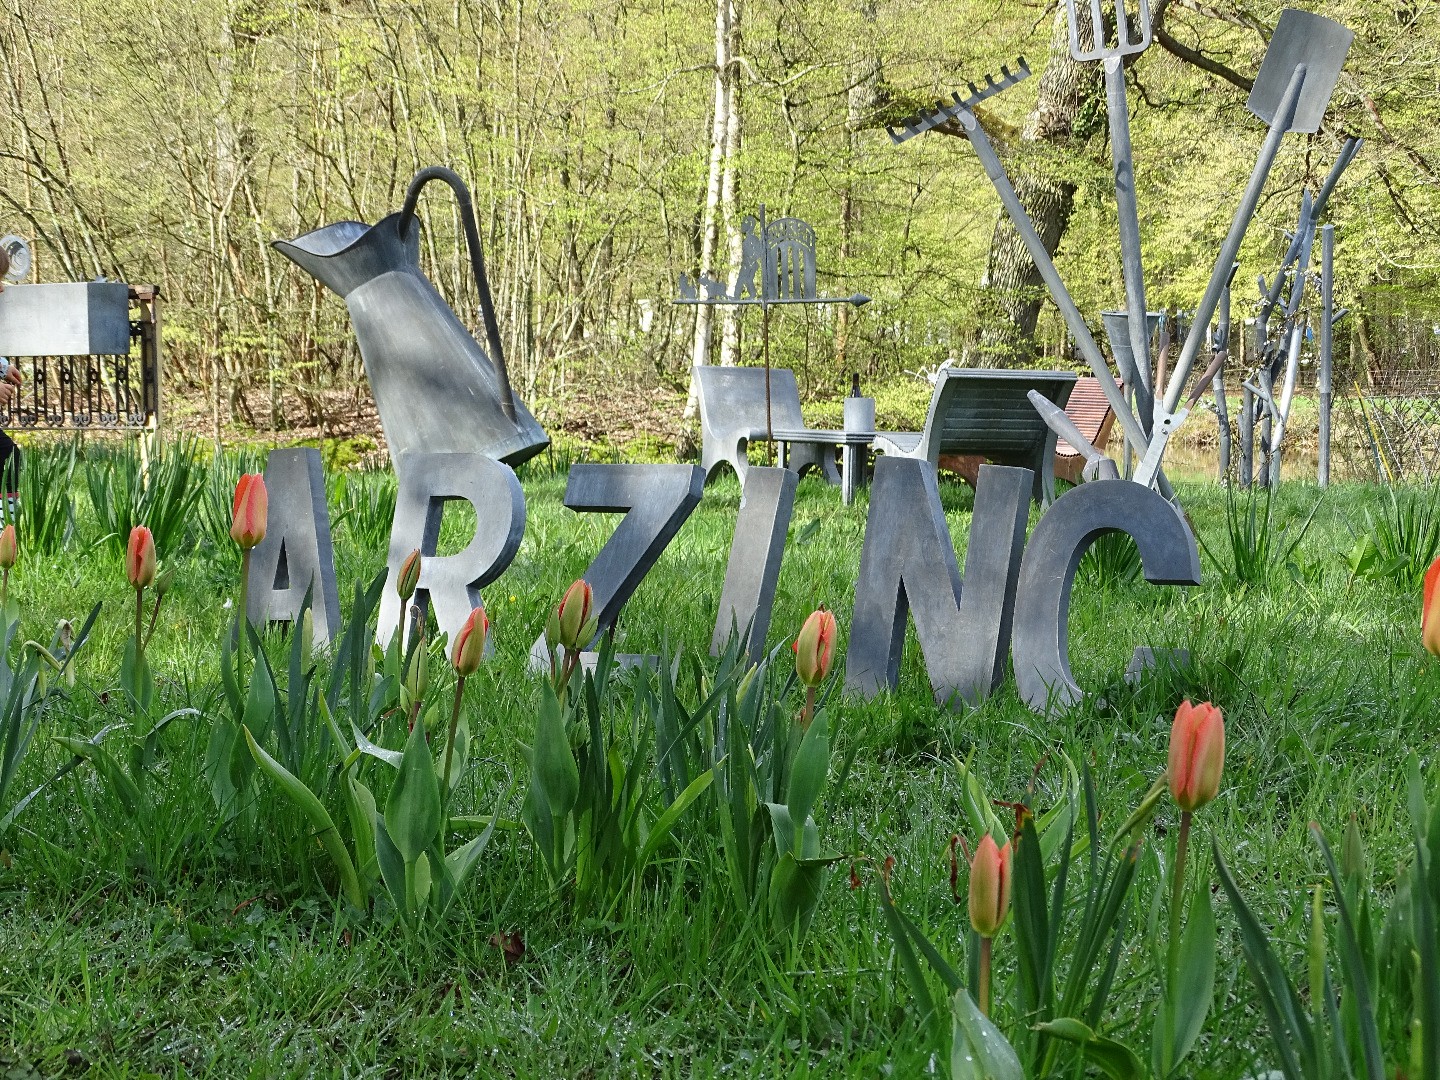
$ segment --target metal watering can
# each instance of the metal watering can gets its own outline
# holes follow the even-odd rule
[[[470,193],[454,171],[433,166],[417,173],[409,186],[402,209],[372,226],[353,221],[337,222],[273,246],[345,300],[393,461],[410,452],[480,452],[515,467],[549,446],[549,438],[511,388],[483,260]],[[485,325],[488,351],[476,341],[418,266],[419,230],[414,211],[422,187],[435,178],[445,181],[456,193]]]

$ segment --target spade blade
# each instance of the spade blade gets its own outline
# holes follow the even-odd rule
[[[1273,122],[1295,67],[1304,63],[1306,73],[1294,119],[1288,131],[1313,134],[1319,129],[1354,35],[1343,25],[1323,16],[1295,9],[1287,9],[1282,12],[1253,86],[1248,105],[1249,110],[1267,123]]]

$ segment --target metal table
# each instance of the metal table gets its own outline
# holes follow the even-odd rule
[[[870,447],[875,439],[875,432],[775,427],[773,431],[774,439],[782,445],[781,464],[785,464],[790,444],[816,444],[827,447],[840,446],[842,458],[841,481],[843,503],[850,506],[867,470]]]

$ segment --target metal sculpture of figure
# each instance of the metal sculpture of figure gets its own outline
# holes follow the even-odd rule
[[[431,167],[420,171],[412,180],[402,209],[372,226],[350,220],[332,224],[287,242],[275,241],[276,248],[346,300],[391,454],[396,460],[408,453],[481,453],[514,466],[544,450],[550,440],[511,388],[469,192],[452,170]],[[485,330],[486,347],[478,343],[419,267],[419,230],[415,211],[421,188],[435,178],[448,183],[457,195]]]
[[[1075,305],[973,109],[980,103],[1029,76],[1024,59],[979,90],[971,83],[969,98],[959,97],[888,130],[896,143],[953,121],[965,132],[1077,344],[1101,385],[1128,442],[1141,457],[1132,480],[1172,495],[1161,469],[1165,447],[1224,360],[1225,349],[1211,349],[1211,369],[1200,381],[1201,391],[1185,398],[1197,355],[1210,334],[1210,323],[1233,276],[1235,262],[1285,133],[1317,131],[1354,35],[1340,24],[1318,15],[1287,8],[1278,20],[1247,107],[1270,127],[1172,369],[1152,372],[1123,62],[1147,49],[1151,41],[1149,0],[1138,0],[1138,12],[1132,17],[1119,0],[1108,21],[1100,0],[1088,0],[1089,42],[1084,41],[1076,0],[1065,0],[1069,17],[1072,57],[1104,64],[1130,348],[1136,360],[1135,409],[1129,406],[1086,322]]]

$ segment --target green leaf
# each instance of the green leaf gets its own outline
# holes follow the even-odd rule
[[[787,802],[792,821],[801,825],[809,818],[826,780],[829,766],[830,744],[827,721],[823,713],[812,722],[802,738],[794,760],[787,790]]]
[[[636,869],[643,869],[660,846],[667,841],[675,826],[688,808],[711,786],[715,776],[714,769],[709,769],[697,776],[679,796],[656,820],[636,863]]]
[[[1024,1072],[1015,1050],[990,1020],[982,1014],[966,990],[962,988],[956,992],[952,1000],[953,1032],[951,1059],[952,1080],[1025,1080]]]
[[[385,812],[385,821],[390,838],[408,867],[413,866],[424,851],[434,844],[442,826],[442,808],[438,781],[422,724],[417,723],[411,731],[404,750],[401,765],[387,801]]]
[[[1143,1080],[1146,1071],[1139,1056],[1123,1043],[1097,1034],[1081,1021],[1071,1018],[1061,1018],[1037,1025],[1038,1030],[1063,1041],[1079,1045],[1085,1059],[1114,1080]]]
[[[1359,947],[1353,915],[1346,900],[1339,870],[1332,853],[1317,825],[1311,824],[1311,831],[1319,846],[1335,891],[1340,925],[1340,953],[1348,990],[1353,995],[1366,1071],[1369,1080],[1385,1080],[1384,1057],[1381,1049],[1375,1007],[1366,965]]]
[[[542,698],[532,755],[532,780],[543,790],[550,815],[556,819],[563,818],[575,808],[579,794],[579,772],[563,719],[561,707],[552,687],[545,683],[542,690]]]
[[[1171,1070],[1187,1055],[1202,1030],[1213,1001],[1216,951],[1216,926],[1211,902],[1208,877],[1202,877],[1193,892],[1188,921],[1181,941],[1177,984],[1171,988],[1174,999],[1173,1059],[1168,1063]]]
[[[244,740],[257,765],[275,782],[282,792],[300,810],[336,867],[344,895],[357,909],[365,910],[366,902],[354,865],[328,812],[310,789],[259,746],[248,728],[243,728]]]
[[[771,877],[771,896],[774,924],[777,930],[785,934],[796,928],[801,935],[805,933],[819,901],[827,866],[825,861],[801,863],[788,851],[778,861]]]
[[[491,815],[488,824],[480,834],[464,845],[449,854],[446,858],[447,868],[454,882],[454,888],[457,893],[475,864],[490,842],[500,817],[497,813]],[[500,801],[501,805],[510,797],[508,789]]]
[[[1279,1058],[1280,1067],[1287,1080],[1310,1080],[1318,1074],[1316,1033],[1301,1006],[1298,994],[1270,945],[1267,935],[1245,902],[1216,845],[1212,839],[1212,851],[1219,880],[1227,895],[1239,926],[1241,944],[1262,1010],[1266,1015],[1270,1036]]]

